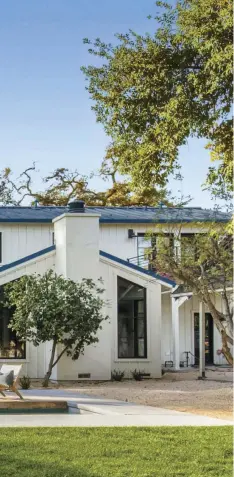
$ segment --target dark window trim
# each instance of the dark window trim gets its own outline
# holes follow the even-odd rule
[[[18,336],[16,334],[13,330],[14,338],[11,339],[13,339],[16,345],[15,350],[14,348],[15,356],[7,356],[5,353],[4,357],[2,354],[0,357],[0,362],[13,360],[18,361],[22,360],[26,360],[27,356],[26,344],[26,340],[20,340]],[[6,313],[7,311],[8,324],[12,317],[13,311],[13,309],[9,309],[2,304],[1,306],[0,304],[0,328],[3,324],[4,320],[4,309]],[[17,347],[21,345],[19,344],[24,344],[24,348],[23,352],[21,356],[17,356]],[[4,297],[3,296],[3,286],[1,286],[0,289],[0,298]],[[10,348],[10,340],[5,348],[9,353]],[[1,346],[3,342],[1,340]],[[13,348],[10,350],[13,351]],[[10,330],[9,333],[10,335]]]
[[[157,246],[156,248],[157,242],[156,243],[157,236],[161,236],[162,234],[158,233],[153,233],[151,237],[151,241],[152,253],[151,258],[152,256],[152,261],[156,258],[157,250]],[[164,234],[163,235],[168,238],[170,238],[170,243],[169,247],[174,250],[174,234],[172,233],[166,233]],[[144,237],[148,234],[146,233],[138,233],[137,236],[137,253],[138,255],[139,246],[139,242],[138,237]],[[151,263],[151,265],[149,265],[149,269],[155,269],[153,268]]]
[[[209,349],[209,353],[205,354],[205,364],[208,365],[213,365],[214,363],[214,324],[213,319],[211,313],[207,312],[205,314],[205,321],[208,320],[208,333]],[[200,334],[199,312],[193,312],[193,322],[194,322],[193,326],[194,342],[194,346],[195,364],[199,364],[199,350],[197,356],[196,355],[196,350],[195,327],[195,323],[196,319],[198,322],[198,326],[199,334]],[[207,331],[206,329],[205,334],[206,336]],[[207,341],[206,339],[205,337],[205,341]]]
[[[0,232],[0,263],[2,263],[2,232]]]
[[[121,360],[129,360],[133,359],[144,360],[148,358],[148,349],[147,328],[147,289],[144,287],[132,281],[122,277],[118,275],[117,278],[117,339],[118,359]],[[143,295],[144,305],[144,356],[138,356],[137,337],[137,328],[134,334],[134,356],[122,357],[119,356],[118,329],[119,331],[118,312],[118,280],[120,279],[133,285],[141,287],[143,289],[144,297]],[[134,309],[135,307],[135,302],[138,301],[143,301],[141,300],[135,300],[134,305]],[[135,311],[134,314],[135,316]]]

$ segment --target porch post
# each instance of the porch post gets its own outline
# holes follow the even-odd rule
[[[204,303],[200,301],[199,308],[199,379],[201,379],[205,378],[205,310]]]
[[[173,361],[174,369],[176,370],[180,370],[180,365],[179,338],[179,303],[179,299],[176,300],[176,298],[172,297],[172,319],[173,339]]]

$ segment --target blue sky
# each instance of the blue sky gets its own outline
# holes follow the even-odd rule
[[[10,165],[17,175],[35,160],[42,176],[59,167],[77,168],[82,174],[88,174],[100,166],[108,140],[101,126],[96,123],[95,116],[91,109],[92,104],[85,87],[85,79],[79,68],[93,61],[82,42],[84,36],[92,39],[99,37],[105,41],[112,42],[116,32],[124,32],[131,28],[141,33],[153,30],[154,24],[146,19],[147,15],[154,12],[154,0],[39,0],[8,0],[0,5],[0,168]],[[203,148],[205,141],[188,140],[188,145],[182,148],[180,156],[183,177],[183,194],[192,196],[193,200],[190,205],[209,207],[213,206],[209,193],[201,191],[201,185],[204,180],[209,163],[209,154]],[[93,178],[92,185],[100,190],[106,186],[97,178]],[[171,180],[171,184],[174,194],[178,189],[178,184]]]

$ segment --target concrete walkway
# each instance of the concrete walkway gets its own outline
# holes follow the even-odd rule
[[[212,426],[233,425],[232,421],[217,419],[199,415],[192,414],[148,406],[138,405],[131,403],[85,395],[75,391],[69,391],[62,389],[45,389],[41,390],[32,390],[22,391],[24,398],[32,400],[36,399],[45,400],[67,400],[71,413],[65,414],[0,414],[0,427],[16,427],[20,426],[29,427],[46,427],[69,426],[74,427],[78,426],[83,427],[110,426]],[[79,414],[72,414],[78,408]]]

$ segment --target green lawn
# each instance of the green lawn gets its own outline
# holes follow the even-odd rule
[[[199,477],[203,476],[232,477],[232,429],[228,427],[218,427],[200,428],[188,427],[122,428],[59,428],[0,428],[0,477],[95,477],[165,477]]]

